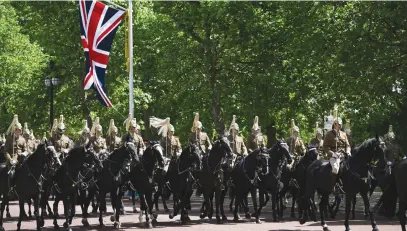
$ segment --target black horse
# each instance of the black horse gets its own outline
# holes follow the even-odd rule
[[[141,157],[140,164],[135,165],[132,169],[130,176],[130,182],[129,184],[131,189],[139,194],[140,202],[140,210],[139,219],[141,223],[143,219],[143,212],[145,215],[146,227],[152,228],[152,220],[156,220],[157,216],[156,212],[153,209],[153,193],[155,188],[154,185],[154,172],[156,167],[163,168],[164,166],[163,150],[160,144],[154,141],[150,141],[148,146]]]
[[[349,218],[352,198],[359,192],[363,199],[365,206],[368,210],[373,230],[378,231],[377,226],[373,214],[370,209],[370,203],[367,195],[370,187],[368,180],[370,166],[373,161],[379,160],[380,167],[385,166],[384,153],[386,147],[382,139],[377,136],[364,142],[359,146],[354,154],[342,161],[338,175],[343,184],[343,189],[346,194],[345,223],[344,221],[346,231],[350,231],[349,224]],[[325,217],[324,210],[328,204],[329,195],[332,191],[331,174],[331,167],[328,161],[316,160],[307,168],[306,177],[306,187],[305,194],[302,200],[302,207],[300,208],[308,208],[310,199],[315,194],[315,190],[320,190],[321,194],[320,212],[321,218],[321,223],[324,231],[329,230],[328,226],[325,221]],[[308,220],[308,211],[306,209],[303,212],[303,217],[299,220],[302,225]]]
[[[133,142],[129,142],[121,147],[113,151],[103,162],[103,169],[97,175],[97,185],[99,189],[98,199],[99,203],[99,222],[101,227],[104,226],[102,214],[106,208],[106,194],[110,193],[111,200],[112,206],[114,210],[114,215],[110,217],[116,228],[120,228],[120,224],[119,220],[122,198],[124,191],[120,189],[128,182],[129,178],[129,174],[131,170],[132,163],[139,163],[139,157],[136,151],[136,148]]]
[[[187,210],[188,205],[190,205],[190,198],[193,193],[193,185],[198,183],[197,178],[196,171],[200,169],[201,163],[201,153],[199,148],[197,144],[193,143],[189,143],[189,144],[182,152],[178,159],[173,158],[168,169],[167,178],[169,182],[169,187],[171,188],[173,195],[173,211],[169,213],[169,218],[172,219],[181,211],[181,220],[183,224],[189,223],[190,219]]]
[[[62,165],[56,172],[54,178],[53,187],[55,190],[56,197],[56,201],[62,198],[64,206],[64,214],[66,221],[63,225],[67,230],[71,230],[70,226],[73,218],[76,212],[75,207],[77,203],[77,196],[78,188],[83,187],[84,179],[86,179],[90,173],[91,174],[92,165],[97,161],[97,157],[94,153],[92,146],[88,145],[85,147],[77,147],[70,150]],[[53,223],[55,228],[58,229],[59,227],[57,220],[57,208],[55,207],[59,205],[54,203],[54,219]],[[86,219],[86,214],[83,214],[83,218]]]
[[[206,208],[201,213],[200,218],[202,219],[207,216],[211,219],[213,212],[213,205],[212,200],[214,194],[215,197],[216,215],[217,223],[219,224],[228,219],[227,218],[224,212],[223,204],[226,192],[225,188],[226,184],[225,179],[225,174],[227,174],[225,171],[224,164],[228,157],[229,159],[232,152],[227,137],[219,137],[221,138],[215,141],[211,150],[208,156],[203,158],[202,165],[202,170],[200,174],[200,182],[203,189],[204,200],[203,208]],[[221,220],[220,215],[223,215]]]
[[[154,195],[153,203],[154,203],[156,211],[160,211],[159,208],[158,204],[160,196],[162,199],[163,205],[165,212],[169,212],[168,205],[167,207],[166,201],[169,197],[171,193],[171,189],[167,186],[166,181],[166,176],[167,172],[165,168],[157,168],[154,174],[154,178],[156,185],[157,189]]]
[[[17,230],[21,229],[21,223],[24,211],[24,202],[32,198],[34,206],[34,212],[37,223],[37,230],[41,230],[41,223],[39,211],[39,198],[44,180],[43,174],[47,167],[47,164],[51,162],[56,156],[55,149],[48,144],[40,144],[34,153],[20,163],[16,170],[14,183],[15,185],[15,191],[18,196],[19,200],[20,213],[17,225]],[[7,172],[7,167],[0,172],[0,192],[3,197],[3,200],[1,204],[0,230],[4,230],[2,220],[5,206],[8,202],[9,182]]]
[[[269,169],[268,174],[260,175],[260,181],[258,182],[259,192],[259,207],[257,211],[252,216],[256,217],[260,216],[262,209],[267,203],[264,199],[265,196],[268,197],[268,192],[272,193],[271,194],[272,202],[273,220],[278,221],[276,210],[276,204],[278,210],[278,192],[282,189],[282,185],[280,180],[282,168],[287,162],[291,164],[292,158],[289,152],[288,146],[283,140],[278,140],[272,147],[269,151],[270,157],[268,161],[268,167]]]
[[[290,185],[292,197],[291,216],[293,218],[295,218],[295,204],[298,203],[297,199],[303,197],[305,193],[306,181],[306,171],[309,165],[318,158],[318,152],[317,148],[311,145],[308,148],[308,150],[303,157],[302,156],[298,163],[294,168],[292,172]],[[302,213],[301,209],[299,209],[300,215],[299,213],[300,218],[302,216],[301,211]],[[314,204],[312,201],[312,203],[311,207],[314,208]],[[313,201],[313,197],[311,200]]]
[[[268,164],[269,154],[267,149],[257,149],[252,152],[248,155],[242,158],[235,166],[231,173],[231,179],[233,183],[234,187],[235,198],[234,217],[234,221],[238,221],[240,218],[238,214],[238,210],[239,206],[247,196],[250,191],[250,193],[253,201],[254,211],[257,211],[257,202],[256,185],[260,174],[268,174]],[[256,212],[255,217],[256,223],[260,223],[259,216]],[[251,217],[247,210],[246,213],[246,219]]]

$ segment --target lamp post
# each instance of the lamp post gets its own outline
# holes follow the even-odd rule
[[[59,82],[59,79],[57,78],[45,78],[44,81],[46,87],[49,87],[49,91],[50,105],[50,129],[52,129],[54,117],[54,107],[53,109],[54,103],[54,86],[57,86]]]

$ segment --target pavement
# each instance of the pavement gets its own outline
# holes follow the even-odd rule
[[[203,199],[194,195],[192,199],[192,210],[190,213],[191,222],[187,225],[182,225],[178,216],[171,220],[166,212],[163,211],[162,204],[159,204],[161,210],[158,216],[157,223],[153,228],[162,231],[179,231],[183,230],[206,231],[247,231],[252,229],[252,231],[294,231],[301,230],[306,231],[323,230],[319,222],[309,222],[303,225],[299,224],[298,219],[287,218],[284,222],[272,222],[271,204],[269,204],[264,208],[261,217],[261,224],[255,224],[254,219],[248,220],[244,219],[244,214],[241,213],[242,220],[238,222],[232,222],[233,215],[229,210],[229,200],[226,199],[224,208],[229,220],[221,225],[216,224],[216,219],[199,219],[199,209]],[[105,231],[114,230],[113,224],[110,220],[110,215],[112,215],[112,209],[108,201],[108,213],[104,215],[104,221],[105,227],[99,228],[98,214],[91,214],[89,219],[90,227],[84,228],[81,222],[81,211],[78,205],[76,209],[77,214],[71,226],[72,230],[107,230]],[[126,215],[120,217],[121,225],[121,230],[133,230],[146,229],[143,225],[139,223],[138,213],[132,213],[132,207],[131,200],[125,199],[125,205]],[[356,219],[350,221],[350,228],[357,231],[363,231],[372,230],[369,220],[364,220],[362,200],[358,197],[356,209]],[[395,218],[390,220],[386,218],[376,215],[376,219],[378,227],[381,231],[386,231],[401,230],[398,220]],[[16,230],[17,226],[18,204],[17,200],[10,203],[10,211],[12,218],[5,218],[4,226],[5,230]],[[336,219],[327,221],[330,230],[335,231],[344,231],[344,208],[342,203],[339,213]],[[35,217],[34,219],[23,221],[21,228],[23,230],[35,230]],[[42,230],[54,230],[52,219],[46,217],[45,226]],[[376,192],[371,199],[373,206],[379,196]],[[63,215],[63,207],[62,202],[59,205],[59,213]],[[57,219],[62,231],[62,225],[65,219]],[[166,202],[171,210],[172,208],[172,202]],[[285,210],[285,216],[289,217],[289,211]],[[140,206],[137,201],[136,205]],[[26,212],[28,210],[26,204]]]

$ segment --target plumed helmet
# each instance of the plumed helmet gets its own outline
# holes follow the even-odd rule
[[[385,134],[385,139],[387,140],[391,140],[395,139],[395,133],[393,131],[393,126],[391,125],[390,124],[389,129],[387,134]]]
[[[44,143],[47,139],[47,134],[46,136],[47,132],[44,132],[42,139],[42,140]]]
[[[150,126],[156,128],[158,128],[158,134],[166,138],[168,131],[171,131],[171,126],[173,127],[170,123],[170,118],[168,117],[165,119],[161,119],[154,117],[150,117]]]
[[[173,125],[171,124],[169,124],[169,131],[171,132],[175,132],[175,129]]]
[[[30,135],[30,130],[28,128],[28,124],[26,121],[24,124],[24,132],[23,130],[24,135]]]
[[[118,133],[117,132],[118,130],[116,126],[115,127],[114,119],[111,119],[109,125],[109,127],[107,133],[109,135],[114,132]]]
[[[344,131],[348,134],[352,133],[351,132],[350,124],[350,120],[348,119],[345,125]]]
[[[292,136],[294,132],[299,132],[299,128],[295,125],[294,119],[291,119],[291,134]]]
[[[330,115],[326,116],[324,119],[324,129],[328,130],[332,129],[332,125],[333,125],[334,118],[332,114],[332,113],[331,111]]]
[[[10,134],[14,133],[15,129],[22,129],[22,126],[20,122],[19,124],[18,117],[17,115],[14,115],[13,119],[6,133],[9,134]]]
[[[236,117],[234,114],[233,117],[232,121],[230,125],[229,131],[233,129],[237,130],[238,131],[239,131],[239,127],[237,123],[236,122]]]
[[[65,132],[66,128],[64,122],[64,117],[65,116],[61,115],[60,116],[59,122],[57,128],[58,133],[62,133]]]
[[[344,124],[342,123],[342,119],[340,117],[336,117],[338,118],[334,119],[334,123],[338,123],[340,125]]]
[[[299,133],[299,131],[300,131],[298,126],[294,126],[293,131]]]
[[[58,119],[54,119],[52,129],[51,127],[51,131],[50,134],[52,138],[55,134],[56,134],[58,125]]]
[[[83,128],[82,133],[86,133],[86,134],[90,133],[90,130],[88,126],[87,120],[83,120]]]
[[[191,130],[192,132],[196,132],[197,129],[202,129],[202,124],[199,120],[199,113],[195,113],[193,124]]]
[[[259,123],[259,119],[258,116],[255,116],[254,122],[252,128],[253,132],[254,131],[260,130],[260,128],[258,124]]]
[[[91,130],[91,134],[92,136],[96,135],[96,132],[102,132],[102,126],[100,124],[100,118],[98,117],[96,117],[94,122],[93,123]]]
[[[320,123],[316,122],[316,135],[323,135],[323,132],[321,128],[319,128],[319,124]]]

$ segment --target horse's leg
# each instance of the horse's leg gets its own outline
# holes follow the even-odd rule
[[[24,214],[24,202],[26,202],[22,199],[19,199],[19,216],[17,226],[17,231],[20,231],[21,226],[21,222]]]
[[[1,203],[0,214],[0,230],[3,231],[4,231],[3,224],[3,216],[5,208],[8,203],[9,198],[5,195],[3,195],[3,198]]]
[[[264,199],[265,195],[263,194],[267,193],[263,187],[259,187],[259,203],[258,210],[254,212],[256,212],[256,214],[253,214],[251,215],[253,216],[257,214],[258,215],[260,216],[262,209],[265,205],[265,201]]]
[[[361,192],[360,194],[363,200],[365,208],[367,208],[368,213],[371,221],[371,225],[373,229],[373,231],[378,231],[377,225],[373,214],[371,210],[370,205],[369,199],[367,195],[367,191],[363,191],[365,192]]]
[[[257,211],[258,211],[257,196],[257,191],[256,187],[253,186],[250,191],[250,192],[252,199],[253,206],[255,213],[254,215],[256,223],[259,224],[261,223],[259,219],[259,215]]]
[[[123,193],[120,187],[117,187],[116,191],[115,192],[115,196],[111,199],[114,200],[115,200],[115,217],[114,226],[116,229],[120,229],[121,227],[120,219],[120,215],[122,212],[122,199]],[[124,210],[124,205],[123,207],[123,212]]]
[[[28,218],[32,219],[32,212],[31,208],[32,206],[32,202],[31,198],[27,200],[28,210],[29,210],[28,213]]]
[[[57,222],[58,208],[58,202],[56,201],[59,201],[58,194],[55,198],[55,200],[53,204],[53,221],[54,227],[55,229],[59,229],[59,226]]]
[[[9,201],[7,201],[6,210],[6,216],[7,218],[11,218],[11,215],[9,209]]]
[[[87,219],[88,217],[88,208],[91,202],[92,198],[94,198],[95,188],[95,186],[88,191],[89,193],[87,197],[86,198],[86,193],[82,194],[83,195],[82,217],[82,223],[85,227],[89,227],[89,223]]]
[[[164,209],[165,212],[169,212],[169,209],[166,203],[166,200],[164,196],[163,195],[161,196],[162,200]]]
[[[102,209],[104,205],[106,208],[106,192],[104,191],[100,191],[98,196],[99,206],[99,226],[102,227],[104,226],[103,221],[103,216],[102,218],[103,211]]]
[[[71,203],[72,199],[71,196],[65,196],[63,200],[64,207],[64,211],[65,221],[63,225],[64,228],[68,230],[70,230],[70,225],[69,221],[70,219],[72,206]],[[76,193],[75,191],[74,194]]]
[[[240,220],[239,211],[239,206],[241,202],[241,191],[240,193],[237,189],[235,192],[235,205],[234,210],[233,214],[234,212],[234,217],[233,221],[237,221]]]
[[[348,195],[345,196],[345,221],[344,223],[345,227],[345,231],[350,231],[349,222],[349,218],[350,214],[351,204],[353,196],[348,194]]]
[[[130,190],[132,198],[133,212],[136,213],[138,212],[136,205],[135,193],[137,193],[133,190]]]
[[[210,194],[208,204],[208,218],[211,219],[212,219],[213,213],[214,212],[213,199],[215,195],[215,191],[211,190],[213,191]]]
[[[351,220],[354,220],[356,216],[355,212],[356,202],[357,198],[355,194],[352,198],[352,215]],[[367,216],[366,211],[366,207],[365,210],[365,216]]]
[[[154,220],[155,222],[158,216],[157,213],[154,209],[154,204],[152,199],[153,197],[153,193],[152,191],[149,191],[146,193],[146,197],[145,197],[147,205],[148,205],[148,216],[146,217],[146,221],[149,229],[150,228],[154,227],[152,225],[152,223]]]
[[[398,216],[402,231],[406,231],[406,214],[405,216],[406,208],[406,203],[404,202],[399,202],[399,210],[397,216]],[[0,226],[1,228],[1,224]]]
[[[161,186],[154,195],[153,203],[155,207],[156,212],[157,211],[161,211],[159,209],[158,202],[161,195],[162,199],[163,197],[161,194],[161,190],[160,192]]]
[[[291,218],[296,218],[295,211],[295,206],[297,201],[298,189],[294,188],[291,190],[292,198],[291,213],[291,215],[290,213]]]
[[[335,195],[334,198],[335,196],[335,201],[333,206],[332,209],[331,218],[334,219],[335,219],[336,216],[339,210],[339,207],[341,203],[342,199],[340,196],[341,195]]]
[[[225,215],[224,206],[224,202],[227,190],[226,192],[226,189],[223,190],[221,190],[220,201],[220,205],[219,203],[220,208],[221,216],[222,214],[222,219],[223,221],[227,221],[227,216]]]
[[[61,194],[60,197],[58,194],[54,196],[55,199],[53,205],[53,209],[54,217],[55,215],[58,219],[59,215],[58,210],[58,205],[61,199],[60,198]]]
[[[223,221],[220,216],[220,209],[221,197],[222,187],[219,182],[218,182],[215,187],[215,197],[216,215],[216,219],[218,224],[222,224],[223,222]]]
[[[230,194],[229,192],[230,199],[230,203],[229,208],[231,213],[232,212],[233,214],[234,210],[233,206],[235,199],[235,193],[232,187],[230,187]]]
[[[321,226],[322,226],[324,231],[328,231],[329,229],[327,224],[326,223],[325,219],[324,208],[329,202],[329,193],[323,192],[322,195],[321,202],[320,200],[319,206],[321,221]]]
[[[39,193],[37,194],[33,197],[34,209],[34,214],[36,218],[37,231],[40,231],[42,226],[44,225],[40,223],[42,222],[43,224],[43,222],[40,218],[39,209],[39,205],[40,195]]]

